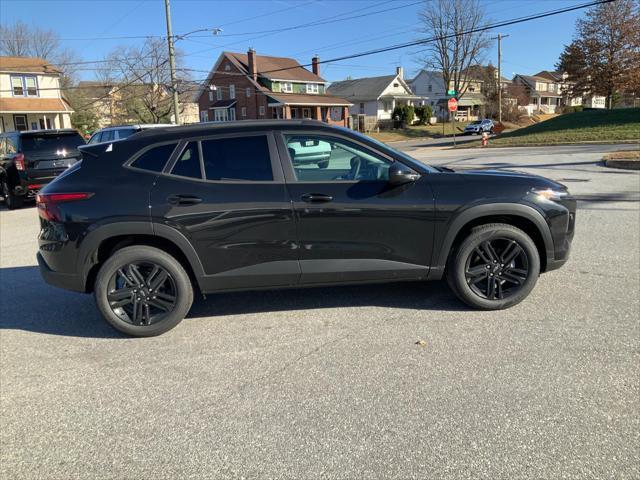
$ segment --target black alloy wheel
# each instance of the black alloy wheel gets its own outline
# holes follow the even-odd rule
[[[166,314],[172,312],[176,307],[177,291],[174,279],[162,266],[149,262],[129,263],[117,270],[112,276],[109,282],[109,290],[107,296],[111,308],[114,314],[124,321],[133,325],[151,325],[160,321]]]
[[[498,310],[513,306],[525,299],[533,289],[538,279],[540,271],[540,257],[536,245],[530,236],[519,228],[508,224],[495,223],[474,227],[470,233],[452,253],[447,261],[446,278],[453,292],[464,302],[474,308],[486,310]]]
[[[525,251],[515,240],[506,238],[496,238],[489,240],[485,240],[480,244],[468,255],[465,265],[465,277],[469,286],[474,293],[482,298],[492,300],[501,300],[515,293],[525,284],[529,274],[529,261]]]
[[[97,306],[104,319],[116,329],[131,336],[142,337],[155,336],[170,330],[181,322],[187,314],[193,302],[193,285],[184,267],[177,259],[167,252],[154,247],[143,245],[136,245],[122,248],[114,252],[99,269],[93,288]]]

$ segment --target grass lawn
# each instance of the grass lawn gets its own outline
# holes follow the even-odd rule
[[[385,130],[378,133],[374,132],[368,133],[371,137],[384,142],[402,141],[423,138],[429,138],[443,135],[443,127],[441,122],[434,125],[429,125],[411,126],[403,129],[391,130]],[[461,134],[468,122],[455,122],[456,134]],[[445,125],[444,135],[452,135],[454,126],[450,122],[446,122]]]
[[[602,110],[594,110],[565,114],[550,119],[512,132],[506,133],[490,141],[490,146],[546,145],[570,143],[627,141],[640,140],[640,108],[632,109]]]

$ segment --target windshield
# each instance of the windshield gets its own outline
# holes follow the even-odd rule
[[[474,121],[470,123],[472,124],[470,125],[477,125],[483,123],[480,121]]]
[[[30,135],[26,135],[22,137],[22,152],[28,152],[52,151],[61,150],[65,150],[69,151],[76,150],[78,146],[86,144],[84,140],[79,134],[75,133],[76,134],[65,134],[55,135],[45,134],[40,136]]]

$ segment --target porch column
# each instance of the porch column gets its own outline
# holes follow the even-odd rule
[[[320,106],[316,106],[314,107],[313,107],[315,111],[314,115],[314,119],[317,120],[322,120],[321,108]]]
[[[283,108],[283,118],[286,119],[291,119],[291,107],[288,105],[284,105]]]
[[[346,107],[342,107],[342,112],[343,126],[347,127],[348,125],[348,107],[344,106]]]
[[[324,121],[328,123],[329,123],[331,116],[331,108],[333,107],[327,107],[326,110],[325,114],[325,118]]]

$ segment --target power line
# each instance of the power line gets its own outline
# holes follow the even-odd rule
[[[414,46],[423,45],[434,41],[481,32],[493,29],[517,24],[544,18],[561,14],[602,4],[610,3],[617,0],[600,0],[591,2],[553,10],[507,20],[464,31],[441,36],[431,37],[366,51],[319,61],[320,64],[327,64],[346,60],[354,58],[358,58]],[[261,74],[272,73],[294,69],[308,67],[313,64],[299,64],[294,66],[262,71]],[[146,71],[137,78],[127,84],[120,86],[119,90],[133,84],[151,71]],[[249,76],[242,73],[228,72],[217,72],[215,73],[247,77]],[[192,83],[198,83],[206,81],[208,78],[203,79],[191,80]],[[168,59],[159,64],[156,68],[166,64]],[[53,90],[65,90],[62,88],[50,88]],[[198,71],[195,68],[189,70]]]

